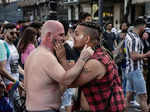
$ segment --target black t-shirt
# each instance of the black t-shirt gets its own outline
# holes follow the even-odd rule
[[[66,56],[67,60],[72,60],[77,61],[80,55],[80,53],[77,49],[73,48],[71,48],[67,43],[64,45],[66,52]]]
[[[114,40],[116,40],[116,37],[114,33],[113,32],[107,33],[109,32],[104,32],[103,35],[104,43],[103,44],[105,48],[111,51],[115,50],[114,49]]]

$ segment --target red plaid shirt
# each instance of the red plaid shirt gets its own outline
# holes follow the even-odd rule
[[[101,79],[97,80],[96,79],[92,81],[91,81],[85,85],[81,87],[81,91],[83,91],[86,98],[90,107],[90,110],[93,112],[123,112],[125,108],[125,101],[123,91],[121,85],[121,83],[116,66],[114,63],[115,62],[111,60],[109,55],[100,48],[98,48],[95,53],[92,57],[92,59],[96,59],[103,63],[106,68],[106,72],[105,76]]]

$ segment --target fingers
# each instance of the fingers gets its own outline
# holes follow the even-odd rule
[[[56,41],[58,42],[55,42],[54,47],[55,51],[57,49],[61,49],[63,47],[63,43]]]
[[[89,47],[85,46],[81,53],[80,57],[83,61],[87,61],[94,53],[94,52],[91,47]]]

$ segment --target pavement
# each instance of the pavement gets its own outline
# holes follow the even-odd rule
[[[136,107],[130,107],[129,109],[128,107],[128,112],[142,112],[142,110],[140,108]]]

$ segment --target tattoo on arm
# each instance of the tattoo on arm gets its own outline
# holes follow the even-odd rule
[[[82,72],[86,73],[90,72],[89,71],[87,67],[84,67]]]

